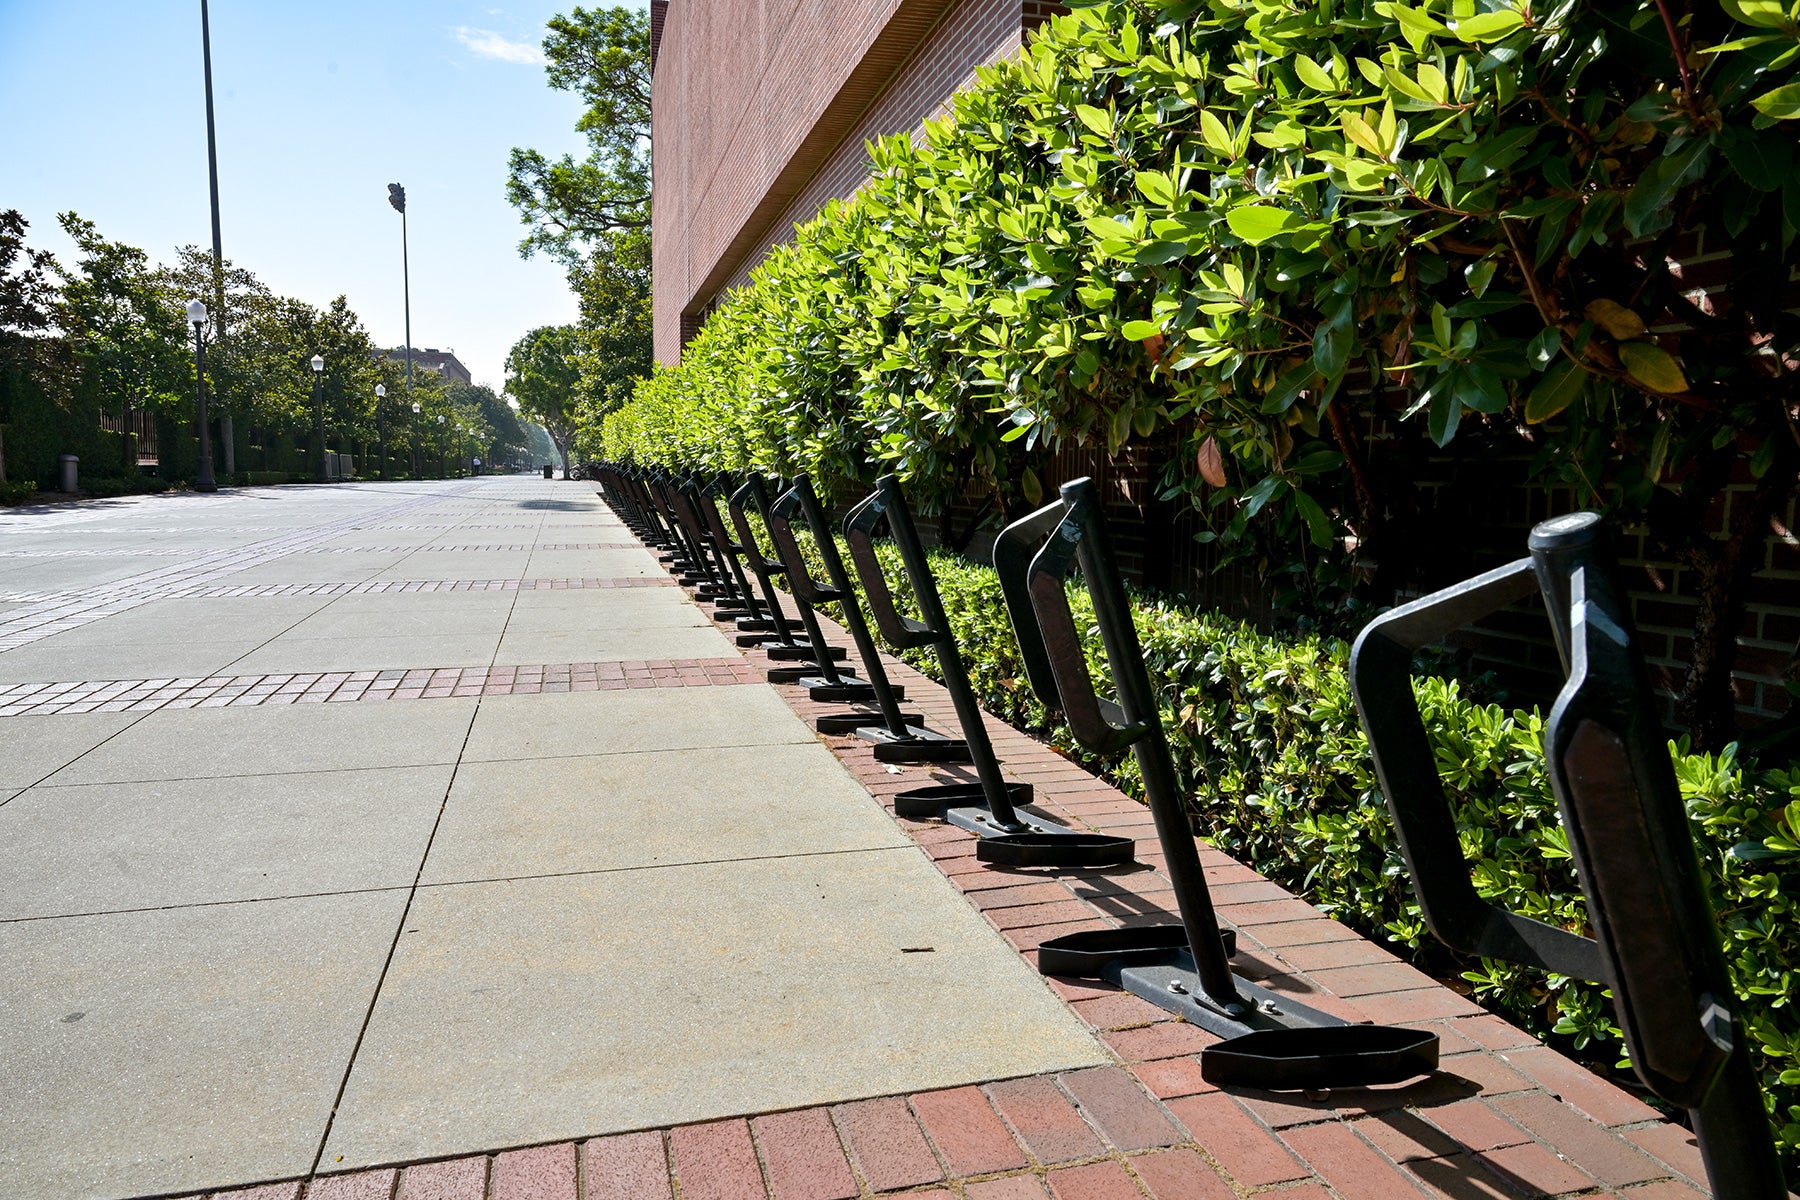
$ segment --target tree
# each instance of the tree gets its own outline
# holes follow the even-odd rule
[[[547,431],[563,461],[564,478],[569,475],[569,449],[576,432],[576,399],[580,379],[581,332],[574,326],[544,326],[530,331],[513,346],[506,359],[506,394],[519,401],[521,410],[536,419]]]
[[[572,268],[622,232],[647,230],[650,223],[650,76],[648,16],[642,9],[623,7],[589,10],[577,6],[570,15],[552,17],[544,44],[550,87],[578,94],[588,107],[575,128],[587,138],[589,153],[584,161],[567,154],[554,163],[536,150],[515,148],[510,156],[507,196],[531,230],[519,248],[526,257],[540,250]]]
[[[163,274],[151,265],[144,250],[102,238],[93,223],[70,211],[59,215],[58,222],[81,254],[74,269],[59,268],[66,325],[83,372],[83,383],[106,411],[128,419],[134,409],[177,410],[191,393],[193,376],[188,327],[180,300],[169,292]],[[126,470],[134,470],[136,461],[129,437],[122,442]]]
[[[29,223],[18,210],[0,211],[0,426],[11,418],[13,395],[29,383],[52,394],[65,385],[69,373],[55,369],[67,363],[67,344],[53,336],[59,300],[53,278],[59,272],[54,258],[48,251],[26,248],[25,236]],[[0,440],[0,483],[7,482],[4,443]]]

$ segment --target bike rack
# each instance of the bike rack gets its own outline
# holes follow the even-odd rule
[[[1086,477],[1061,487],[1060,500],[1006,528],[996,545],[995,562],[1029,682],[1043,704],[1061,710],[1082,745],[1102,755],[1132,748],[1140,771],[1181,920],[1179,925],[1084,932],[1045,941],[1038,952],[1041,973],[1103,978],[1227,1040],[1201,1051],[1202,1076],[1212,1083],[1277,1089],[1358,1086],[1399,1082],[1437,1069],[1437,1035],[1404,1028],[1351,1024],[1233,974],[1228,959],[1235,947],[1235,933],[1221,930],[1207,886],[1095,488]],[[1066,581],[1078,562],[1091,597],[1117,693],[1116,703],[1097,696],[1067,598]]]
[[[1743,1028],[1734,1013],[1736,998],[1643,658],[1598,514],[1578,513],[1541,523],[1530,534],[1528,557],[1395,609],[1371,622],[1353,647],[1350,670],[1353,693],[1422,911],[1434,935],[1454,949],[1600,983],[1610,988],[1634,1070],[1651,1093],[1688,1110],[1714,1196],[1724,1200],[1776,1200],[1788,1197]],[[1412,686],[1411,663],[1417,649],[1535,592],[1543,597],[1566,680],[1544,729],[1546,763],[1594,930],[1591,940],[1500,909],[1476,894]]]
[[[864,666],[864,678],[869,682],[879,723],[864,722],[849,731],[873,743],[876,760],[888,763],[969,762],[969,747],[962,740],[949,738],[925,727],[921,719],[901,712],[898,702],[901,693],[890,682],[840,555],[829,522],[809,478],[799,475],[771,508],[771,533],[790,565],[789,578],[797,592],[804,585],[810,605],[838,602],[842,624],[850,633]],[[827,570],[828,584],[811,578],[792,535],[791,518],[797,510],[806,522]]]
[[[897,476],[890,474],[878,479],[875,491],[848,513],[844,525],[845,537],[871,614],[886,641],[898,651],[930,646],[938,659],[945,688],[950,694],[979,783],[941,784],[903,791],[894,797],[896,815],[916,819],[937,818],[980,835],[978,859],[1011,866],[1063,868],[1117,866],[1134,861],[1134,839],[1076,830],[1021,810],[1034,798],[1032,784],[1006,782],[944,609],[926,554]],[[899,551],[921,620],[907,618],[898,612],[872,540],[875,530],[884,520]]]

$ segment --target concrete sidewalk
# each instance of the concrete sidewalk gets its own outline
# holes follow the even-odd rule
[[[1042,746],[990,719],[1009,776],[1036,784],[1040,809],[1065,821],[1137,836],[1142,868],[1063,874],[989,868],[958,829],[893,819],[883,800],[929,774],[877,764],[864,741],[812,736],[804,692],[761,684],[762,656],[740,654],[581,484],[515,479],[250,491],[0,517],[0,794],[0,830],[12,869],[0,876],[1,1196],[113,1197],[207,1193],[219,1200],[834,1200],[901,1193],[947,1200],[1608,1196],[1663,1200],[1704,1194],[1693,1139],[1642,1104],[1427,978],[1213,848],[1202,848],[1214,900],[1240,937],[1239,970],[1342,1016],[1430,1027],[1443,1039],[1443,1070],[1408,1086],[1301,1095],[1217,1090],[1198,1077],[1207,1034],[1113,988],[1039,978],[1031,965],[1039,941],[1072,930],[1170,919],[1148,812]],[[943,690],[893,663],[913,702],[942,730],[955,728]]]

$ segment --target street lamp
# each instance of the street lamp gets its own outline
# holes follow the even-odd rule
[[[195,490],[202,492],[216,492],[217,487],[214,476],[205,382],[204,343],[202,328],[208,316],[205,304],[196,298],[186,305],[188,321],[193,325],[196,352],[197,404],[199,443],[199,464]]]
[[[384,401],[386,390],[384,385],[378,383],[375,388],[378,447],[380,458],[379,478],[385,481],[388,477],[388,462],[385,442]]]
[[[321,483],[329,482],[325,458],[325,434],[322,401],[322,377],[325,361],[321,355],[316,354],[309,360],[313,373],[313,401],[315,414],[316,482]]]
[[[446,421],[445,415],[439,413],[436,419],[439,426],[440,466],[440,477],[447,477],[445,439],[445,431],[443,427]]]
[[[413,384],[410,327],[410,298],[406,211],[406,197],[404,187],[397,183],[389,183],[388,188],[390,205],[402,216],[403,246],[403,299],[404,303],[406,383],[408,396],[412,394]]]

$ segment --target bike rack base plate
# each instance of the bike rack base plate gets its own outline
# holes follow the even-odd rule
[[[895,737],[884,725],[864,725],[852,731],[854,735],[872,742],[876,761],[886,763],[962,763],[970,761],[970,753],[966,742],[959,738],[951,738],[922,727],[906,738]]]
[[[1083,931],[1048,939],[1039,946],[1038,970],[1042,974],[1096,979],[1111,978],[1115,983],[1117,967],[1162,962],[1176,955],[1186,955],[1187,937],[1185,927],[1179,924],[1161,924]],[[1228,958],[1236,954],[1236,930],[1220,930],[1221,943]],[[1108,968],[1113,968],[1114,976],[1108,976]]]
[[[809,676],[795,681],[808,688],[809,698],[815,702],[838,703],[855,703],[872,704],[875,700],[874,688],[866,682],[852,678],[843,679],[836,683],[828,682],[818,675],[816,669]],[[905,699],[904,686],[892,685],[889,690],[897,701]]]
[[[853,734],[859,729],[881,720],[881,713],[869,710],[851,710],[843,712],[820,714],[814,718],[815,731],[822,734],[835,735]],[[902,718],[908,725],[923,726],[927,719],[920,713],[901,713]]]
[[[817,678],[820,666],[815,662],[804,662],[768,668],[765,673],[766,681],[771,684],[788,684],[803,683],[810,678]]]
[[[804,641],[793,644],[765,640],[760,647],[769,658],[776,661],[809,661],[817,665],[821,651],[835,662],[843,661],[847,656],[847,651],[844,647],[829,645],[820,648]]]
[[[944,819],[948,810],[964,807],[979,807],[982,812],[987,812],[984,791],[979,783],[932,784],[900,792],[894,797],[895,815],[907,819],[921,820]],[[1034,796],[1034,785],[1009,781],[1006,785],[1009,798],[1016,807],[1031,803]]]
[[[1124,866],[1135,861],[1135,839],[1072,829],[1025,814],[1018,814],[1026,828],[1018,831],[1001,831],[986,808],[950,809],[945,814],[946,822],[982,834],[975,851],[977,860],[1006,866],[1068,869]],[[996,831],[990,834],[983,827],[983,823]]]
[[[1367,1025],[1341,1025],[1314,1028],[1251,1032],[1202,1049],[1201,1078],[1218,1086],[1247,1086],[1275,1090],[1303,1088],[1360,1087],[1396,1083],[1436,1071],[1439,1061],[1439,1046],[1436,1034],[1402,1027]]]

